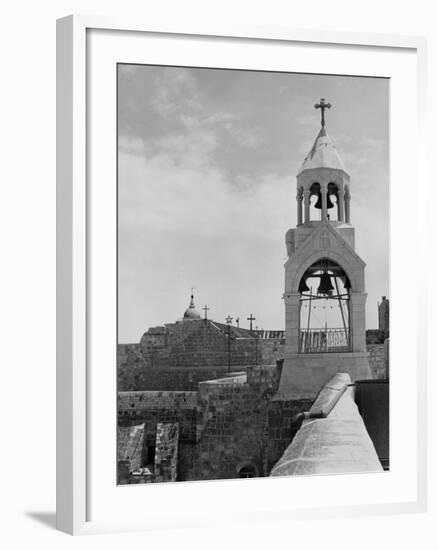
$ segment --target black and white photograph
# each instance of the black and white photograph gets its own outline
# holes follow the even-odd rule
[[[389,82],[388,78],[130,64],[117,64],[117,483],[121,485],[186,481],[377,472],[389,471],[389,325],[390,298],[389,279]]]
[[[1,546],[7,549],[93,549],[102,542],[107,550],[144,546],[167,550],[281,549],[298,546],[328,550],[433,547],[438,519],[438,497],[435,468],[438,457],[435,342],[438,302],[434,287],[438,186],[434,182],[438,46],[433,6],[423,0],[411,5],[371,0],[364,6],[343,0],[306,2],[230,0],[144,1],[31,2],[19,0],[3,9],[2,164],[3,187],[2,352],[4,433]]]

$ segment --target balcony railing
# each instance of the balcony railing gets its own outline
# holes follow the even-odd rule
[[[316,329],[302,330],[300,333],[300,353],[318,353],[339,352],[350,351],[350,340],[348,331],[341,329]]]

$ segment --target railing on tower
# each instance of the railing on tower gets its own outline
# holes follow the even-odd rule
[[[350,351],[350,338],[349,333],[342,328],[326,329],[313,328],[306,330],[300,330],[300,353],[317,353],[340,352]]]

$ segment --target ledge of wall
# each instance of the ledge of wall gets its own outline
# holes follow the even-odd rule
[[[300,429],[280,459],[272,469],[270,476],[311,475],[376,472],[383,472],[378,456],[354,401],[354,389],[348,386],[349,381],[348,377],[343,377],[344,389],[339,386],[340,378],[334,377],[323,389],[318,398],[323,397],[325,393],[332,393],[335,386],[341,393],[337,402],[326,418],[310,418],[304,421]]]

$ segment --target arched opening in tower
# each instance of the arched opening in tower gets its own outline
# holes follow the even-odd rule
[[[349,351],[351,342],[350,331],[350,296],[351,286],[349,278],[341,266],[332,260],[323,258],[311,265],[304,274],[299,284],[300,300],[300,353],[317,353]]]
[[[339,221],[338,202],[339,198],[338,195],[338,190],[337,185],[333,183],[329,183],[327,193],[327,207],[328,219],[331,221]]]
[[[310,221],[320,221],[322,218],[322,197],[321,186],[318,182],[314,182],[310,188],[310,205],[309,207]],[[332,182],[328,184],[326,193],[328,198],[326,199],[328,220],[333,221],[339,221],[339,201],[338,186]]]
[[[309,218],[310,221],[321,221],[321,197],[320,184],[316,182],[311,185],[310,190],[310,195]]]

